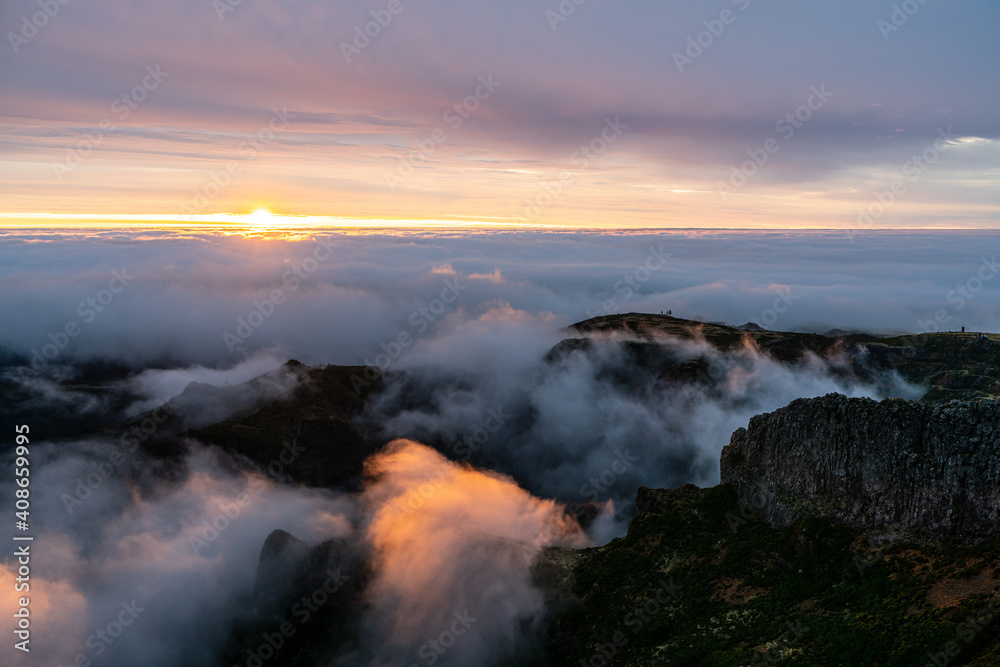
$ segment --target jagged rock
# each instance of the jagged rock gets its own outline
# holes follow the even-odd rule
[[[863,528],[887,541],[916,535],[978,539],[1000,534],[1000,402],[984,399],[940,405],[894,399],[879,402],[831,394],[821,398],[797,400],[775,412],[754,417],[747,428],[737,430],[721,456],[721,481],[733,485],[741,502],[756,508],[772,525],[781,526],[810,514],[820,514],[839,522]]]
[[[225,664],[247,664],[248,655],[260,655],[262,645],[269,645],[267,665],[275,667],[288,667],[329,663],[333,655],[352,653],[360,634],[357,624],[365,603],[362,594],[369,575],[369,555],[364,547],[349,539],[336,538],[311,546],[282,530],[273,530],[265,541],[259,558],[251,611],[234,626],[225,653]]]
[[[277,610],[287,595],[289,582],[295,581],[300,575],[300,571],[312,548],[301,540],[282,530],[274,530],[265,541],[259,557],[254,592],[254,602],[259,617],[266,617],[270,611]]]
[[[285,365],[305,379],[294,390],[249,414],[238,416],[189,433],[198,439],[248,459],[272,477],[282,477],[309,485],[346,490],[359,490],[364,461],[385,443],[369,439],[353,422],[363,409],[368,393],[380,387],[381,379],[363,367],[329,366],[305,370],[296,361]],[[354,393],[356,383],[361,393]]]

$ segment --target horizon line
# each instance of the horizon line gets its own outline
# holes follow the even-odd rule
[[[458,229],[462,228],[479,229],[492,228],[503,229],[561,231],[629,231],[652,230],[729,231],[823,231],[852,232],[856,235],[878,232],[1000,231],[998,227],[941,226],[884,227],[861,229],[851,224],[839,227],[778,225],[763,227],[704,227],[688,225],[672,225],[637,227],[629,226],[594,226],[490,219],[484,216],[450,220],[436,219],[374,217],[370,218],[273,213],[264,209],[259,209],[253,213],[161,214],[13,212],[0,212],[0,217],[8,229],[122,228],[122,223],[130,223],[132,227],[155,228],[193,227],[287,231],[333,228],[350,229]],[[40,224],[42,220],[69,224]],[[7,224],[7,220],[20,220],[22,224]]]

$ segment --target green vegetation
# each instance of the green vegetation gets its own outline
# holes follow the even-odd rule
[[[351,420],[361,412],[368,395],[382,386],[382,377],[372,369],[364,367],[326,366],[306,369],[306,380],[290,393],[247,415],[238,416],[190,433],[198,439],[244,456],[265,469],[280,457],[284,448],[291,447],[296,459],[289,465],[281,465],[283,473],[294,479],[316,486],[354,490],[360,487],[364,460],[377,450]],[[290,361],[288,365],[301,366],[297,361]]]
[[[933,402],[982,397],[1000,398],[1000,334],[984,334],[962,332],[919,334],[894,337],[880,337],[867,334],[854,334],[829,336],[807,333],[747,330],[653,314],[631,313],[598,317],[570,326],[567,331],[584,334],[622,332],[653,342],[657,337],[703,338],[719,350],[733,350],[750,341],[778,361],[795,362],[808,351],[822,356],[845,352],[854,359],[853,373],[864,379],[873,367],[896,371],[908,381],[929,388],[923,400]]]
[[[977,545],[950,543],[930,545],[898,544],[879,551],[854,530],[812,517],[778,530],[755,518],[753,508],[739,507],[732,488],[722,485],[711,489],[682,488],[674,491],[655,491],[657,501],[633,520],[628,535],[603,547],[584,551],[569,562],[573,594],[551,622],[549,662],[554,665],[697,665],[714,666],[761,665],[921,667],[940,653],[949,665],[997,665],[1000,654],[1000,620],[985,615],[982,622],[968,623],[968,619],[1000,602],[1000,571],[995,560],[1000,539]],[[679,594],[668,599],[658,591],[666,584],[679,588]],[[961,652],[949,657],[948,648]]]

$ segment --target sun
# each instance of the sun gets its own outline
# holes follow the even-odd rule
[[[265,223],[273,221],[275,215],[265,208],[258,208],[251,213],[249,217],[254,223]]]

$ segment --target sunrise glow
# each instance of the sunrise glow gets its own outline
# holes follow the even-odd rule
[[[461,6],[444,21],[439,7],[402,11],[390,27],[365,26],[379,10],[351,3],[336,9],[313,0],[289,8],[222,1],[181,10],[142,0],[117,0],[63,11],[41,30],[11,16],[0,109],[0,212],[55,227],[97,212],[104,221],[219,223],[261,228],[319,224],[333,226],[513,225],[576,228],[880,229],[995,228],[1000,197],[996,86],[981,65],[991,61],[997,7],[983,4],[984,20],[968,21],[961,13],[927,6],[900,28],[868,4],[811,7],[807,16],[791,16],[744,0],[726,1],[729,23],[708,32],[720,18],[697,3],[646,4],[631,10],[591,3],[565,16],[553,8],[512,6],[484,21],[474,6]],[[945,56],[925,47],[942,34],[962,35]],[[142,31],[132,24],[137,11],[147,18]]]
[[[24,0],[0,3],[0,454],[8,547],[0,569],[3,667],[578,667],[805,665],[1000,665],[996,616],[1000,440],[1000,2],[687,0],[439,2],[405,0]]]

